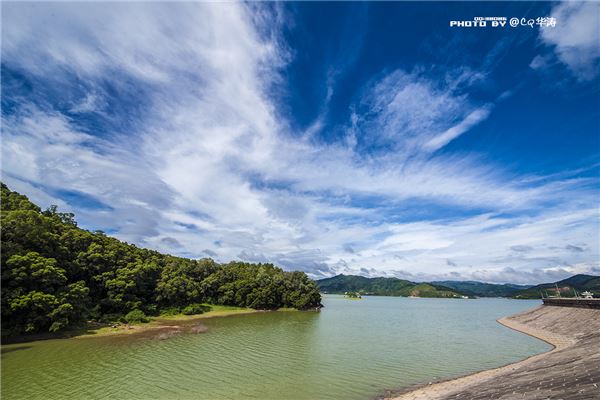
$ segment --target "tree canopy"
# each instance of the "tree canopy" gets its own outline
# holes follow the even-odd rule
[[[396,278],[388,278],[384,277],[368,278],[362,276],[348,275],[341,274],[330,278],[325,278],[317,281],[317,284],[324,293],[336,293],[343,294],[347,292],[385,296],[406,296],[425,297],[456,298],[464,295],[460,292],[444,286],[431,283],[416,283]]]
[[[139,312],[153,316],[166,309],[184,309],[188,306],[204,303],[266,309],[289,307],[303,310],[320,306],[321,299],[317,285],[302,272],[287,272],[271,264],[254,264],[239,262],[220,264],[211,259],[188,259],[164,254],[120,241],[99,231],[91,232],[78,227],[73,214],[59,212],[54,205],[44,212],[25,197],[2,184],[1,193],[2,335],[9,335],[53,331],[69,328],[88,320],[111,320],[127,315],[138,317]]]

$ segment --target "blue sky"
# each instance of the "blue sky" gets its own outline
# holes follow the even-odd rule
[[[2,3],[2,11],[2,180],[44,207],[53,204],[74,212],[82,227],[102,230],[128,242],[182,256],[275,263],[287,269],[301,269],[316,278],[340,273],[417,279],[472,279],[494,282],[534,283],[559,279],[574,273],[599,273],[600,125],[600,3],[493,2],[271,3],[136,3],[107,5],[96,3]],[[556,17],[556,27],[450,28],[450,20],[471,20],[476,17]]]

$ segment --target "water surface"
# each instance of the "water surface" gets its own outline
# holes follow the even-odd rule
[[[513,362],[549,349],[547,344],[499,325],[495,319],[538,306],[539,301],[496,299],[461,300],[372,297],[354,301],[337,296],[324,296],[325,308],[320,312],[281,312],[254,314],[202,320],[209,329],[207,333],[182,335],[165,340],[125,336],[84,339],[63,339],[2,346],[1,396],[3,400],[20,399],[211,399],[343,399],[348,400],[373,398],[385,390],[437,379],[452,377]]]

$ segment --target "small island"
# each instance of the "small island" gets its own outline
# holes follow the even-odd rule
[[[349,299],[356,300],[362,299],[360,292],[345,292],[344,295],[344,297]]]

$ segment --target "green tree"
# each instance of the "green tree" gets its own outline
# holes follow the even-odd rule
[[[217,265],[212,259],[192,260],[187,260],[173,257],[168,261],[166,265],[162,270],[156,289],[157,296],[157,300],[160,304],[182,306],[192,303],[203,302],[206,298],[202,284],[202,281],[211,274],[216,271]]]
[[[36,252],[29,252],[22,256],[18,255],[14,255],[7,261],[6,266],[3,271],[5,287],[16,290],[32,290],[37,289],[48,292],[56,292],[66,284],[67,278],[65,274],[65,270],[57,267],[55,259],[42,257]]]

